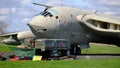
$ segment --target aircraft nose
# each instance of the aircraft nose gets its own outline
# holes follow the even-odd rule
[[[35,18],[33,18],[31,22],[27,24],[32,30],[38,31],[42,30],[43,31],[47,31],[47,27],[46,24],[47,26],[46,18],[40,15],[36,16]]]
[[[28,25],[34,35],[35,34],[36,36],[40,36],[40,37],[43,36],[43,37],[48,37],[49,36],[50,37],[51,34],[54,34],[54,32],[56,30],[57,27],[56,19],[54,17],[45,17],[41,15],[39,15],[33,18],[31,22]],[[40,35],[41,35],[41,36]]]
[[[52,30],[53,31],[56,27],[56,20],[53,18],[49,17],[45,17],[41,15],[37,15],[39,16],[34,17],[30,23],[28,25],[30,28],[38,32],[42,31],[45,32],[49,30],[49,31]]]
[[[44,24],[46,19],[42,16],[41,15],[37,15],[39,16],[34,17],[30,23],[27,25],[32,25],[36,26],[40,25],[41,27],[45,27],[43,26]]]

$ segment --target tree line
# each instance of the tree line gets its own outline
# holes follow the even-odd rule
[[[8,27],[8,24],[3,21],[0,21],[0,35],[6,33],[5,29]]]

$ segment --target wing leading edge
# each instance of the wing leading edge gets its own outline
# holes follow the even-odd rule
[[[9,33],[11,34],[6,34],[0,35],[0,37],[5,37],[16,36],[17,38],[18,33]]]

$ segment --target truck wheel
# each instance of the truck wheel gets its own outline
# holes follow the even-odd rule
[[[70,50],[67,50],[67,56],[70,56]]]

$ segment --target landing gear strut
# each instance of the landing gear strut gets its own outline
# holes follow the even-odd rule
[[[80,55],[81,53],[81,47],[80,49],[79,45],[71,45],[71,55]]]

